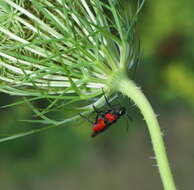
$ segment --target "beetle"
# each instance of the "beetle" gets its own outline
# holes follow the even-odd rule
[[[97,113],[96,119],[92,127],[93,132],[91,136],[92,137],[94,137],[103,132],[106,130],[122,116],[126,113],[126,109],[123,107],[119,107],[117,108],[113,108],[106,111],[102,111],[98,112]]]
[[[94,122],[90,120],[86,117],[81,114],[79,114],[79,115],[92,124],[92,131],[91,137],[94,137],[108,129],[111,125],[115,123],[121,116],[126,115],[126,108],[121,106],[117,107],[113,107],[109,102],[103,91],[103,93],[106,101],[107,106],[108,104],[109,109],[105,111],[98,111],[94,105],[93,106],[94,111],[97,113],[96,117],[95,122]],[[127,116],[129,117],[128,114]],[[130,119],[131,121],[131,118]]]

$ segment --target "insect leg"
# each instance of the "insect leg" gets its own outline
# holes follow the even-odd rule
[[[93,109],[96,113],[100,113],[99,112],[95,106],[93,104],[92,107],[93,105]]]
[[[126,118],[126,122],[127,128],[126,128],[128,132],[129,126],[129,120],[132,121],[133,121],[132,116],[131,118],[127,112],[126,112],[125,116]]]
[[[132,117],[126,112],[126,114],[127,118],[131,121],[133,121]]]
[[[103,87],[102,90],[106,103],[109,107],[109,108],[113,109],[106,96],[104,92]]]
[[[129,129],[129,122],[127,117],[126,120],[126,125],[127,127],[126,128],[127,133]]]
[[[93,121],[90,120],[86,117],[80,113],[78,114],[84,119],[88,121],[89,123],[94,124]]]

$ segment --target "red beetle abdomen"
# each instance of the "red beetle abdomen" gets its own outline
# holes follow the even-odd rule
[[[103,118],[99,118],[96,124],[94,124],[93,129],[94,132],[98,132],[103,130],[106,126],[106,124]]]
[[[107,113],[106,112],[105,117],[108,121],[112,122],[116,120],[117,120],[117,115],[109,113]]]

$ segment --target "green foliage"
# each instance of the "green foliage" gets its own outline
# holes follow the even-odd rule
[[[75,189],[73,185],[68,183],[69,180],[75,182],[81,187],[87,189],[84,182],[90,183],[92,188],[96,188],[91,183],[96,182],[96,175],[98,178],[100,187],[106,189],[114,186],[114,180],[119,183],[120,187],[129,188],[130,184],[138,185],[138,189],[157,189],[160,184],[154,176],[150,177],[155,167],[150,170],[148,166],[152,162],[147,158],[153,153],[150,152],[150,141],[144,142],[145,138],[143,128],[142,126],[137,134],[133,132],[130,136],[125,132],[125,121],[103,135],[93,141],[88,140],[87,146],[91,146],[89,150],[82,142],[88,138],[81,138],[90,135],[90,128],[86,124],[82,125],[72,124],[76,128],[70,127],[67,132],[67,127],[48,131],[40,134],[18,140],[7,142],[1,145],[1,161],[2,181],[11,185],[15,179],[17,185],[20,182],[21,186],[15,186],[9,189],[17,189],[36,188],[35,183],[38,177],[40,185],[45,185],[44,180],[42,176],[51,176],[46,179],[55,185],[50,187]],[[188,151],[192,152],[193,143],[192,139],[193,129],[193,115],[189,107],[193,105],[193,95],[192,91],[194,65],[193,48],[193,25],[193,0],[183,1],[185,0],[175,1],[159,0],[157,1],[147,1],[144,7],[137,25],[143,51],[143,66],[138,67],[135,77],[136,80],[151,97],[153,103],[159,107],[156,107],[157,113],[160,109],[160,117],[161,123],[166,124],[167,128],[164,126],[166,141],[168,141],[168,153],[172,150],[171,157],[176,162],[173,167],[179,188],[188,189],[193,186],[193,169],[190,163],[194,162]],[[30,117],[31,113],[24,103],[23,105],[12,108],[1,109],[1,128],[8,128],[11,134],[24,129],[24,131],[28,130],[32,127],[39,127],[40,123],[16,123],[16,120],[25,119],[36,121]],[[177,31],[184,35],[184,43],[175,46],[175,54],[167,57],[161,55],[159,51],[163,44],[163,40],[170,42],[168,36],[176,36]],[[8,96],[3,99],[1,95],[1,104],[8,105],[10,102],[25,103],[22,99],[14,99],[14,96]],[[67,109],[64,108],[53,117],[52,113],[48,116],[55,119],[60,115],[59,119],[67,117]],[[8,14],[3,13],[0,7],[0,26],[2,26],[2,20],[16,22],[16,20],[11,19],[7,20]],[[42,108],[43,94],[41,99],[34,97],[29,97],[28,101],[36,101],[35,105]],[[64,178],[56,182],[59,177],[54,178],[56,165],[60,165],[61,169],[57,169],[57,173],[61,172]],[[140,178],[139,174],[132,173],[130,177],[128,171],[137,171],[137,166],[139,172],[145,172],[145,175]],[[70,161],[65,159],[65,150],[72,151]],[[133,123],[135,129],[143,125],[138,122],[135,115]],[[25,60],[35,64],[37,61],[29,57],[20,55]],[[23,91],[14,89],[10,86],[11,93],[22,95]],[[9,29],[15,33],[18,25],[12,24]],[[127,8],[128,1],[122,0],[123,10]],[[92,163],[94,164],[88,170],[84,168]],[[83,165],[82,170],[76,164],[76,158],[78,161],[78,165]],[[128,114],[134,114],[133,106]],[[6,69],[0,65],[0,72]],[[110,171],[111,167],[111,183],[109,180]],[[82,178],[83,168],[86,175]],[[4,34],[0,33],[0,41]],[[176,50],[181,46],[181,52]],[[176,81],[181,79],[181,85]],[[5,4],[0,0],[0,5]],[[30,11],[37,14],[36,10]],[[16,45],[16,40],[11,43]],[[24,15],[22,19],[28,19]],[[167,47],[170,43],[164,43]],[[50,97],[46,93],[45,98]],[[171,107],[168,111],[165,107]],[[175,122],[175,126],[169,125]],[[70,165],[71,170],[66,169]],[[180,110],[182,104],[184,109]],[[73,166],[77,168],[74,172]],[[45,119],[40,122],[47,122]],[[0,59],[2,62],[2,57],[0,54]],[[36,175],[36,180],[32,179]],[[83,158],[83,152],[86,154]],[[128,169],[126,163],[129,163]],[[47,173],[41,173],[42,170]],[[51,156],[50,160],[47,155]],[[117,158],[117,162],[113,160]],[[0,80],[0,85],[3,84]],[[27,1],[25,1],[27,7]]]
[[[0,91],[13,95],[21,96],[25,99],[9,105],[10,106],[26,103],[36,115],[39,119],[27,121],[49,125],[47,127],[30,131],[3,139],[1,141],[8,140],[41,131],[54,126],[58,126],[78,118],[77,114],[81,111],[86,114],[92,111],[92,104],[98,106],[102,106],[104,102],[102,94],[102,87],[110,96],[112,92],[108,83],[109,79],[120,67],[131,68],[139,57],[139,47],[134,36],[134,25],[136,22],[138,14],[142,6],[144,1],[138,1],[136,10],[132,12],[132,4],[128,3],[123,6],[122,1],[114,1],[110,0],[106,1],[83,0],[77,1],[63,0],[54,2],[49,0],[41,1],[36,0],[28,1],[19,0],[15,1],[5,0],[0,4],[2,17],[0,28],[1,41],[0,46],[0,64],[1,68],[0,77],[1,82]],[[56,118],[56,115],[60,115],[61,111],[67,113],[61,118]],[[10,15],[12,19],[4,19]],[[69,110],[72,114],[67,114]]]

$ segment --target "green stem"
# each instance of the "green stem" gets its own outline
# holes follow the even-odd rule
[[[121,92],[122,93],[127,96],[134,101],[134,102],[140,110],[147,124],[154,150],[158,168],[159,168],[159,171],[163,185],[165,190],[176,190],[175,184],[173,180],[173,177],[171,173],[165,148],[163,140],[162,135],[157,118],[149,102],[145,96],[140,89],[136,86],[134,82],[128,79],[125,75],[123,77],[123,71],[121,75],[121,73],[120,77],[114,77],[114,81],[116,81],[116,85],[114,82],[113,87],[114,89]]]

